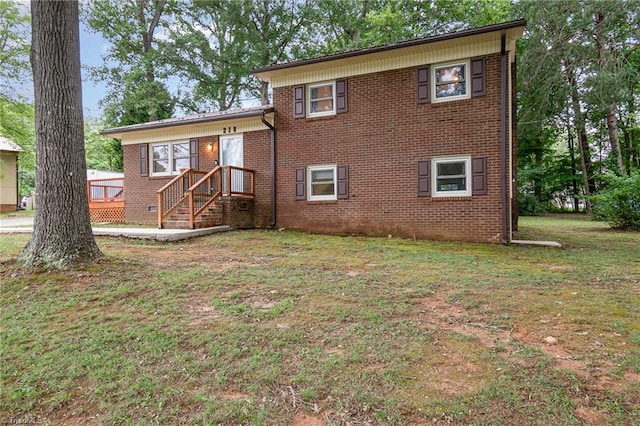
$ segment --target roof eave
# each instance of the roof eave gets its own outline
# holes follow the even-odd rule
[[[179,121],[164,121],[152,122],[144,126],[126,126],[102,130],[101,134],[105,136],[110,136],[118,139],[121,134],[162,128],[183,126],[210,122],[225,121],[245,118],[262,116],[264,114],[268,114],[273,112],[275,108],[271,107],[270,108],[258,109],[237,114],[232,114],[210,117],[194,118],[194,119]]]
[[[286,63],[273,65],[257,68],[250,72],[260,78],[271,76],[272,72],[292,68],[342,59],[373,54],[385,51],[433,43],[459,38],[467,37],[520,27],[526,26],[526,20],[523,19],[514,21],[454,32],[434,36],[430,37],[363,49],[345,52],[332,55],[319,57]]]

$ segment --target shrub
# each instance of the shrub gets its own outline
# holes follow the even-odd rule
[[[591,199],[594,217],[605,221],[614,229],[640,230],[640,173],[636,173],[629,177],[611,176],[603,176],[603,180],[606,185],[598,194],[591,197]]]
[[[542,204],[535,195],[527,193],[519,193],[518,198],[518,214],[521,216],[537,216],[542,215],[546,212]]]

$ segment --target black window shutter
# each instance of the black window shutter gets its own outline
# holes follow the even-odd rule
[[[485,57],[480,57],[471,59],[471,96],[481,96],[486,94],[485,62]]]
[[[295,171],[295,200],[305,200],[305,184],[306,168],[297,168]]]
[[[336,113],[344,113],[348,111],[347,100],[347,79],[341,80],[336,80]]]
[[[430,66],[425,66],[427,67],[417,68],[417,103],[426,103],[430,102],[430,89],[429,85],[430,75]]]
[[[426,197],[431,195],[431,181],[430,172],[431,160],[425,160],[423,161],[418,161],[418,196]]]
[[[472,195],[486,195],[488,191],[487,190],[487,180],[486,161],[486,157],[473,157],[472,160]]]
[[[198,168],[198,139],[191,139],[190,142],[190,167],[193,169],[197,170]]]
[[[294,102],[294,118],[300,118],[305,117],[305,85],[300,85],[298,86],[294,86],[293,90]]]
[[[142,144],[139,148],[139,154],[140,172],[140,176],[145,177],[149,175],[149,171],[148,150],[149,152],[148,144]]]
[[[337,199],[349,199],[349,179],[348,166],[337,166]]]

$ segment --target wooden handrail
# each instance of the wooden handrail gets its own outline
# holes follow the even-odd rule
[[[216,167],[207,173],[200,179],[186,190],[189,191],[194,191],[198,187],[202,185],[202,182],[211,177],[223,167],[217,166]]]
[[[255,172],[254,170],[241,167],[233,166],[227,166],[227,188],[224,189],[224,195],[242,195],[255,196],[255,182],[254,178]],[[231,182],[232,180],[232,170],[237,170],[243,172],[243,177],[245,172],[249,173],[250,179],[250,191],[233,191]]]
[[[181,173],[174,178],[160,189],[157,192],[158,194],[165,191],[177,181],[180,179],[192,169],[184,169]]]
[[[191,168],[183,170],[175,177],[166,184],[160,189],[157,192],[158,203],[157,204],[157,212],[158,228],[163,228],[163,219],[171,213],[178,206],[182,203],[185,198],[184,195],[169,208],[165,212],[164,207],[164,195],[166,191],[181,182],[183,182],[184,176],[191,172]],[[183,195],[184,193],[184,187],[183,189]]]
[[[191,169],[186,169],[157,191],[158,201],[158,227],[162,229],[164,219],[180,206],[189,208],[189,228],[193,229],[195,225],[195,220],[214,202],[223,195],[243,195],[254,196],[255,187],[254,178],[254,170],[233,166],[217,166],[207,172]],[[234,170],[242,172],[242,180],[243,184],[242,191],[233,191],[232,174]],[[175,199],[167,200],[171,206],[164,207],[165,193],[171,189]],[[249,174],[250,183],[248,192],[244,190],[246,177],[245,173]],[[226,181],[223,189],[223,173],[226,173]],[[205,174],[194,183],[195,176]],[[217,178],[212,185],[212,180],[217,174]],[[188,183],[184,183],[188,173]],[[206,191],[202,189],[206,184]],[[181,188],[176,187],[181,184]],[[183,205],[186,201],[187,206]]]
[[[222,167],[217,166],[201,178],[198,181],[188,188],[189,200],[188,202],[189,206],[189,227],[193,229],[195,225],[195,219],[218,198],[222,195],[222,183],[221,179]],[[217,180],[218,185],[214,194],[212,187],[208,186],[206,193],[209,194],[209,199],[202,205],[196,208],[195,201],[195,195],[197,190],[205,184],[209,185],[210,181],[217,173],[219,176]]]

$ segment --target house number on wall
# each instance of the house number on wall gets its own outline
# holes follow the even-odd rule
[[[231,127],[230,125],[229,127],[225,127],[223,128],[223,132],[224,134],[229,133],[236,133],[236,126]]]

